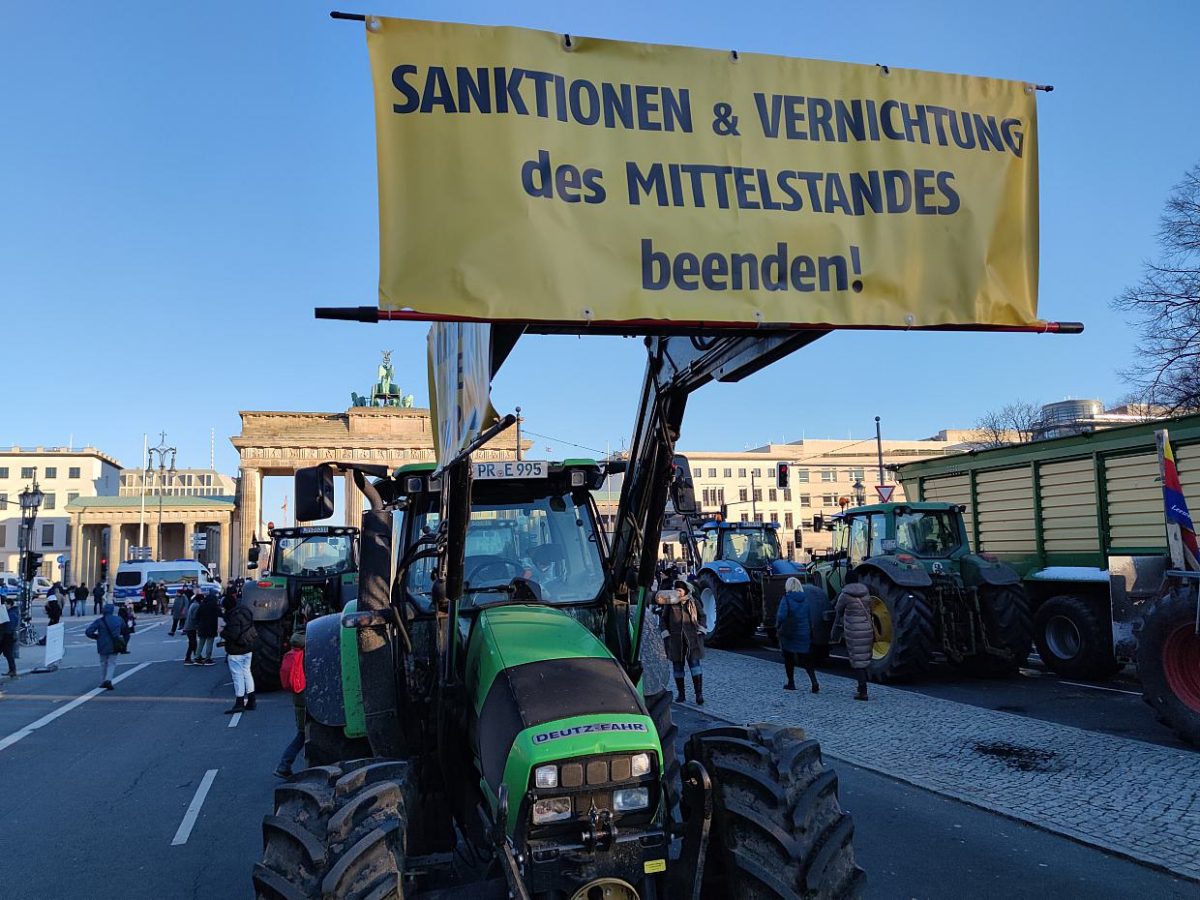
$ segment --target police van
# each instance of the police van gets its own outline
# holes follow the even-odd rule
[[[160,561],[129,561],[122,564],[116,574],[112,598],[116,602],[132,602],[139,611],[144,601],[142,592],[147,582],[165,583],[168,597],[174,597],[184,585],[189,585],[203,593],[220,593],[220,587],[212,579],[206,566],[192,558]]]

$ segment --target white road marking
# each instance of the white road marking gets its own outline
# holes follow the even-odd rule
[[[98,695],[107,692],[102,688],[96,688],[78,697],[32,723],[0,740],[0,751],[14,744],[63,715]],[[149,662],[143,662],[126,671],[113,679],[114,686],[150,664]]]
[[[242,714],[239,712],[232,715],[228,727],[231,728],[236,727],[241,718]]]
[[[205,773],[172,841],[170,846],[178,846],[186,844],[199,813],[219,769],[210,769]]]
[[[1140,692],[1117,689],[1098,685],[1079,683],[1062,680],[1060,683],[1079,687],[1118,693],[1134,696],[1142,696]]]

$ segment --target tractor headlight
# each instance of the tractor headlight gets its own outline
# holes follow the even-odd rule
[[[536,800],[533,805],[532,812],[533,824],[538,825],[570,819],[572,812],[572,802],[570,797],[558,797]]]
[[[558,787],[558,767],[555,765],[545,765],[535,769],[535,786],[538,788],[554,788]]]
[[[649,806],[649,790],[646,786],[637,788],[627,788],[614,791],[613,796],[613,807],[615,811],[622,812],[644,809]]]
[[[648,753],[639,753],[634,755],[631,760],[631,775],[634,777],[644,776],[650,772],[651,766],[650,757]]]

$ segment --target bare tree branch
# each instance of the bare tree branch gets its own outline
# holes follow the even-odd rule
[[[1033,441],[1043,427],[1041,405],[1021,400],[1017,400],[998,409],[986,413],[975,423],[976,438],[971,443],[973,449],[986,449]]]

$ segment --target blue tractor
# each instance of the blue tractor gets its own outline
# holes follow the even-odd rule
[[[696,568],[693,579],[698,589],[706,620],[706,643],[715,647],[732,646],[749,641],[758,630],[772,643],[775,639],[775,616],[788,576],[804,577],[805,567],[785,558],[780,546],[777,523],[736,523],[709,521],[689,531]]]

